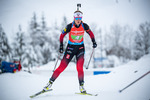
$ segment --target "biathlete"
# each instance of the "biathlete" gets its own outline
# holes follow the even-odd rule
[[[69,39],[67,47],[65,51],[65,53],[61,62],[59,66],[54,72],[48,83],[44,88],[45,92],[46,91],[52,88],[51,87],[53,83],[57,78],[60,74],[62,72],[63,72],[73,57],[74,55],[76,58],[77,62],[76,64],[78,73],[79,87],[81,93],[86,93],[86,90],[84,88],[84,74],[83,70],[84,58],[85,49],[83,39],[85,30],[88,33],[91,39],[93,44],[93,48],[96,48],[97,46],[93,32],[90,30],[89,26],[85,23],[83,23],[82,19],[83,13],[80,11],[78,10],[74,12],[74,21],[66,26],[66,27],[63,31],[60,36],[60,47],[59,52],[62,53],[63,53],[63,40],[64,36],[68,33],[69,35]]]

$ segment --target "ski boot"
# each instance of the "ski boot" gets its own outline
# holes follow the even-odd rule
[[[51,90],[51,87],[53,83],[53,81],[49,81],[45,87],[44,86],[43,90],[47,91]]]
[[[86,90],[84,88],[83,84],[79,86],[80,92],[82,93],[86,93]]]

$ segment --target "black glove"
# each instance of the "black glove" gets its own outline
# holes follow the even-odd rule
[[[63,44],[60,44],[59,52],[62,53],[63,53]]]
[[[96,42],[93,42],[93,48],[96,48],[97,46]]]

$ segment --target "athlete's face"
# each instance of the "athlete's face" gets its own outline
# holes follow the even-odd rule
[[[83,18],[74,18],[75,20],[75,24],[78,25],[81,23],[82,19]]]

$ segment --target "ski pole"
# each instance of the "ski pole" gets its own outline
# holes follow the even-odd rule
[[[120,93],[126,89],[133,84],[142,78],[150,73],[150,71],[149,71],[143,75],[131,83],[122,89],[118,91],[120,92]]]
[[[94,48],[93,48],[89,61],[87,66],[86,68],[87,70],[89,65],[94,52]]]
[[[55,71],[58,61],[60,57],[60,52],[59,54],[54,67],[53,72]]]

